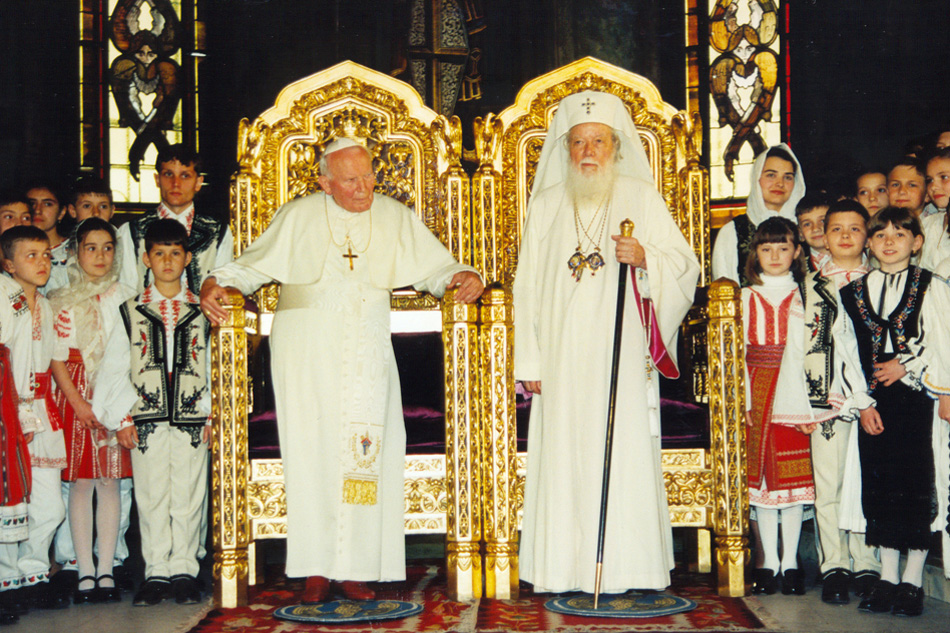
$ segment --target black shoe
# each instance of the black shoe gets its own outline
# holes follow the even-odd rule
[[[858,610],[875,613],[881,613],[890,612],[892,609],[896,587],[894,584],[883,580],[878,580],[872,587],[868,595],[859,603]]]
[[[50,576],[49,583],[52,588],[65,594],[72,594],[77,588],[79,580],[78,571],[73,569],[61,570],[54,575]]]
[[[114,576],[116,586],[122,591],[133,591],[135,588],[135,576],[129,565],[123,564],[113,568],[113,578]]]
[[[851,587],[853,592],[857,597],[864,598],[868,596],[872,587],[880,578],[880,574],[873,571],[866,570],[855,573],[853,577]]]
[[[70,594],[65,592],[59,587],[51,585],[49,582],[43,582],[35,585],[31,588],[32,594],[32,606],[38,609],[53,610],[68,608],[71,603]]]
[[[93,601],[96,603],[115,603],[121,601],[121,591],[115,584],[115,578],[111,575],[107,574],[96,578],[96,586],[93,592]],[[113,587],[105,587],[100,584],[103,579],[109,579],[113,581]]]
[[[822,579],[823,585],[821,598],[824,603],[835,605],[845,605],[849,603],[849,587],[851,583],[851,573],[843,568],[836,568],[829,571],[822,575]]]
[[[133,597],[133,606],[152,606],[158,604],[170,595],[170,583],[164,579],[151,578],[146,580]]]
[[[182,574],[183,575],[177,575],[172,578],[172,589],[176,604],[197,604],[201,599],[201,593],[197,581],[194,577]]]
[[[752,593],[755,595],[774,595],[777,591],[777,579],[773,570],[762,568],[758,568],[753,571],[753,586]]]
[[[923,610],[924,591],[922,587],[918,587],[909,583],[899,583],[894,594],[892,613],[898,616],[918,616],[922,614]]]
[[[0,592],[0,607],[4,612],[18,617],[27,613],[29,609],[28,601],[26,600],[27,596],[23,592],[21,587]]]
[[[15,613],[9,611],[0,604],[0,626],[12,624],[16,623],[19,619],[19,616]]]
[[[95,584],[90,589],[79,589],[78,584],[88,580],[95,583],[95,577],[91,576],[84,576],[78,580],[76,588],[73,592],[73,604],[78,605],[83,604],[87,604],[95,602]]]
[[[782,574],[782,595],[805,595],[804,578],[803,573],[799,568],[785,570]]]

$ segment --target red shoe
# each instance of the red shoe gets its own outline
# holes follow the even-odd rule
[[[315,604],[324,602],[329,592],[330,584],[329,580],[325,577],[319,576],[311,576],[306,579],[306,583],[302,598],[302,604]]]
[[[340,583],[342,591],[347,599],[357,601],[365,601],[374,600],[376,596],[375,592],[367,586],[366,582],[352,581],[344,581]]]

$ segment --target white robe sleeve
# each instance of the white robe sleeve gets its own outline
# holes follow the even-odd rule
[[[514,372],[516,380],[527,381],[541,380],[541,355],[538,334],[540,315],[539,299],[536,288],[540,278],[538,267],[538,252],[541,232],[539,213],[528,213],[521,241],[515,278],[513,284],[513,305],[516,324],[514,331]],[[541,200],[532,208],[541,211]]]
[[[256,270],[237,261],[230,261],[211,271],[208,276],[215,277],[217,283],[222,286],[235,288],[244,295],[250,295],[262,286],[274,282],[272,278]]]
[[[134,288],[139,288],[138,269],[130,227],[131,220],[119,227],[117,234],[119,262],[119,281],[127,286]]]
[[[711,262],[713,280],[724,278],[739,282],[738,275],[738,252],[737,235],[735,230],[734,221],[730,221],[719,230],[713,248]]]
[[[96,378],[96,383],[92,403],[93,411],[100,423],[112,432],[118,430],[122,421],[131,410],[138,397],[131,380],[131,347],[129,338],[121,317],[109,334],[103,357]]]
[[[852,323],[839,301],[837,309],[837,316],[832,327],[832,333],[835,364],[835,382],[841,387],[841,392],[846,399],[840,410],[840,417],[848,421],[856,420],[860,415],[860,411],[876,404],[874,400],[868,393],[866,380],[861,366],[857,342]]]
[[[920,336],[914,342],[919,354],[920,365],[926,366],[920,376],[920,381],[932,396],[950,395],[950,323],[945,316],[950,313],[950,285],[940,277],[934,276],[924,297],[919,326]]]

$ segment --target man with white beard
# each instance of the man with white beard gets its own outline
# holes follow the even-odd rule
[[[675,373],[673,356],[679,324],[692,302],[700,267],[656,188],[639,135],[622,100],[610,94],[585,91],[562,99],[542,149],[526,218],[514,288],[515,322],[515,376],[534,394],[530,418],[524,519],[520,552],[520,576],[541,592],[593,591],[613,334],[620,262],[629,264],[636,285],[628,286],[621,351],[602,585],[603,593],[621,593],[633,588],[658,589],[668,586],[673,560],[669,514],[660,466],[659,398],[656,371]],[[633,238],[615,234],[626,217],[636,223]],[[653,327],[643,327],[637,304],[644,306]],[[648,335],[656,353],[651,357]]]

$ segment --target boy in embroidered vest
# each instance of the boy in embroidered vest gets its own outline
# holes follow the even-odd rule
[[[823,240],[824,230],[824,218],[833,199],[827,194],[820,192],[812,194],[807,194],[800,200],[795,209],[796,219],[802,238],[807,246],[806,253],[806,264],[809,272],[818,271],[830,256]]]
[[[822,600],[829,604],[848,604],[851,589],[860,597],[864,597],[879,577],[880,564],[876,560],[874,549],[866,545],[864,534],[839,529],[839,509],[852,421],[840,417],[822,423],[817,432],[811,435],[811,449],[816,491],[815,507],[819,562],[823,581]],[[812,330],[812,340],[806,342],[806,371],[808,376],[809,396],[814,407],[828,407],[828,386],[834,377],[830,370],[841,353],[827,337],[825,324],[846,316],[839,308],[838,291],[852,281],[864,276],[869,270],[864,252],[869,214],[861,203],[847,199],[831,203],[824,215],[823,242],[829,254],[818,274],[809,276],[817,295],[834,298],[821,304],[814,316],[817,327]],[[858,376],[857,381],[863,390],[863,380]]]
[[[133,598],[134,606],[154,605],[173,595],[178,604],[195,604],[201,599],[196,579],[202,508],[207,494],[208,449],[211,434],[207,347],[210,326],[200,311],[198,297],[182,284],[182,273],[193,258],[187,249],[188,237],[184,227],[173,219],[153,221],[146,234],[143,260],[153,275],[153,283],[138,297],[122,304],[121,311],[126,327],[123,333],[129,335],[124,348],[129,355],[130,382],[138,397],[117,435],[120,444],[132,450],[134,487],[139,516],[146,581]]]
[[[52,312],[46,299],[38,291],[49,279],[51,267],[49,239],[42,230],[34,226],[14,226],[0,235],[0,249],[3,253],[3,268],[12,277],[11,292],[5,298],[13,306],[15,337],[9,341],[11,361],[19,398],[18,414],[23,433],[33,434],[28,444],[32,485],[28,504],[29,538],[25,541],[0,547],[0,581],[6,587],[20,586],[16,591],[5,591],[2,596],[5,608],[22,615],[32,606],[40,608],[61,608],[68,605],[68,599],[49,587],[50,564],[49,550],[55,531],[64,518],[65,510],[60,489],[61,470],[66,466],[66,452],[59,416],[52,398],[50,366],[55,339]]]
[[[231,261],[233,257],[233,240],[228,225],[205,215],[196,214],[194,199],[202,187],[201,160],[196,152],[180,144],[170,146],[157,154],[155,179],[162,201],[156,209],[121,226],[118,233],[119,251],[122,255],[120,281],[141,293],[148,284],[149,269],[143,262],[143,254],[146,250],[145,235],[149,227],[159,219],[174,219],[183,225],[188,238],[186,246],[191,255],[191,259],[185,270],[187,288],[197,295],[204,278],[210,271]]]

